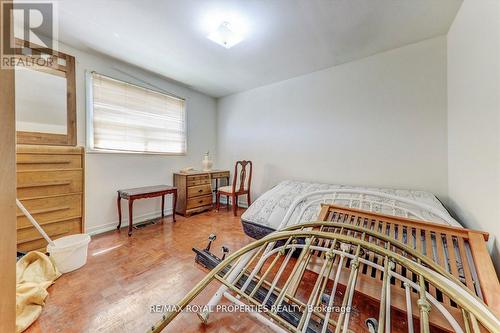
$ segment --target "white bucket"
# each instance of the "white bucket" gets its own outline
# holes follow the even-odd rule
[[[91,239],[89,235],[85,234],[77,234],[75,235],[66,236],[53,241],[54,245],[49,244],[46,249],[50,254],[50,256],[58,269],[62,273],[66,273],[77,269],[83,266],[87,260],[87,255],[88,245]]]

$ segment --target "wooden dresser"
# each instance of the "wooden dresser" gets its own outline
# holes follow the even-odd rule
[[[56,239],[63,236],[83,232],[84,226],[84,149],[80,147],[29,145],[17,145],[16,153],[17,179],[17,197],[44,229],[49,236]],[[27,251],[46,248],[47,243],[18,208],[17,213],[17,243],[18,251]]]
[[[176,213],[186,216],[188,216],[194,213],[210,209],[213,207],[212,184],[212,180],[216,180],[218,187],[218,181],[221,179],[226,179],[229,181],[230,172],[225,170],[213,170],[209,172],[200,172],[174,173],[174,186],[177,187],[177,196],[178,194],[176,209]]]

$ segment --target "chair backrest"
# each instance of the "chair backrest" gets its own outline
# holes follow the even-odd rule
[[[236,162],[235,167],[232,187],[233,193],[240,192],[245,190],[250,191],[251,180],[252,176],[252,161],[241,160]],[[247,165],[249,169],[247,173]]]

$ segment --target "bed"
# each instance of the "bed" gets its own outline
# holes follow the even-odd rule
[[[422,191],[359,187],[292,181],[284,181],[257,199],[241,217],[246,234],[260,239],[233,253],[212,267],[212,271],[178,303],[179,308],[190,302],[214,279],[222,283],[198,316],[206,325],[211,310],[224,298],[241,307],[250,305],[271,309],[264,312],[250,311],[257,320],[268,327],[279,332],[313,331],[319,327],[328,328],[327,311],[323,319],[321,307],[317,314],[311,315],[314,311],[276,313],[271,306],[290,305],[285,300],[305,308],[304,300],[308,299],[307,304],[334,304],[336,285],[344,286],[342,305],[349,307],[355,299],[356,317],[362,325],[377,315],[388,332],[395,313],[407,314],[400,324],[407,322],[408,331],[412,332],[415,319],[420,318],[420,327],[427,331],[479,332],[477,321],[488,324],[489,331],[497,331],[500,306],[497,296],[500,290],[493,263],[487,251],[488,233],[463,228],[432,193]],[[350,324],[349,310],[346,315],[339,314],[331,325],[346,331]],[[169,313],[151,329],[159,333],[181,310]],[[379,300],[379,311],[359,305]],[[314,287],[306,282],[305,271],[316,273],[306,275],[316,277]],[[332,281],[331,296],[323,296],[328,281]],[[432,277],[426,278],[433,270],[441,275]],[[314,315],[317,321],[306,325]]]
[[[359,187],[288,180],[280,183],[262,195],[242,214],[241,219],[244,231],[247,235],[255,239],[259,239],[274,231],[286,229],[298,224],[321,220],[325,220],[326,216],[320,216],[322,209],[331,206],[370,212],[390,217],[395,216],[413,227],[422,227],[431,229],[440,227],[453,236],[447,240],[442,237],[447,237],[445,233],[438,237],[434,237],[434,230],[430,234],[402,233],[400,241],[416,245],[419,241],[427,247],[433,262],[447,262],[449,271],[451,261],[457,268],[456,276],[465,282],[465,274],[461,260],[467,261],[474,280],[489,280],[485,275],[495,275],[492,263],[486,249],[487,233],[465,229],[458,221],[453,218],[436,196],[431,193],[424,191],[385,188]],[[459,234],[465,234],[474,237],[473,243],[477,246],[475,253],[483,253],[489,261],[485,265],[488,269],[488,274],[480,274],[476,271],[474,262],[478,257],[472,258],[475,249],[471,249],[470,241],[465,235],[463,259],[457,261],[455,254],[461,252],[457,242],[451,239]],[[491,285],[487,284],[486,289],[498,290],[498,282],[493,281]],[[484,298],[478,283],[474,288],[479,298]],[[382,231],[388,236],[387,230]],[[482,279],[477,275],[483,275]],[[452,245],[448,248],[448,243]]]
[[[461,227],[460,223],[453,218],[438,199],[431,193],[423,191],[367,187],[358,187],[342,185],[287,180],[282,182],[259,197],[241,216],[241,220],[245,234],[255,239],[259,239],[274,231],[296,224],[312,221],[317,219],[321,208],[320,203],[337,204],[353,208],[357,208],[373,212],[409,218],[457,227]]]

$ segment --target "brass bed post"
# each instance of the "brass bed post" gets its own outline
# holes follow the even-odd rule
[[[342,307],[345,308],[349,302],[349,300],[351,297],[351,293],[354,293],[353,287],[356,283],[357,274],[359,266],[359,262],[358,260],[361,248],[359,244],[356,249],[355,256],[351,263],[351,271],[348,282],[346,288],[346,292],[342,303]],[[339,333],[341,326],[344,326],[343,322],[346,315],[344,311],[342,311],[339,316],[337,322],[337,326],[334,333]]]

